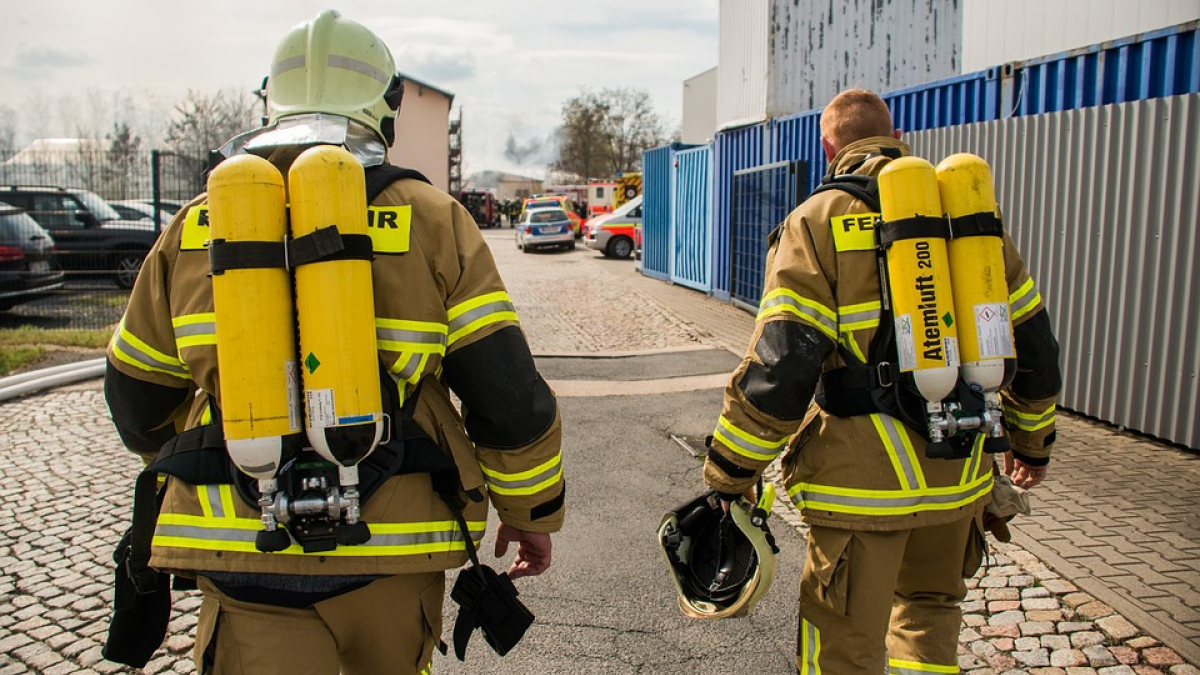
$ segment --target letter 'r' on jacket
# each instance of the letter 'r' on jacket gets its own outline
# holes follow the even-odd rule
[[[455,460],[464,490],[487,495],[481,503],[468,500],[464,515],[475,542],[483,537],[489,501],[496,506],[501,521],[525,531],[554,532],[563,524],[564,485],[560,422],[553,394],[536,372],[514,308],[486,244],[468,213],[451,196],[418,180],[404,179],[392,183],[372,203],[387,208],[410,228],[404,245],[376,240],[372,266],[377,354],[404,401],[421,386],[413,420]],[[263,555],[254,548],[254,535],[261,529],[259,509],[241,499],[230,485],[193,485],[169,477],[153,541],[151,566],[162,571],[209,571],[328,575],[393,574],[441,571],[466,562],[465,542],[451,512],[433,490],[427,473],[392,476],[365,504],[361,513],[373,533],[368,543],[310,556],[297,549]],[[146,439],[161,439],[164,430],[179,432],[204,422],[208,395],[219,396],[216,333],[206,237],[187,230],[196,224],[187,213],[206,204],[203,194],[177,215],[147,257],[121,323],[108,348],[109,367],[124,384],[105,387],[121,437],[146,460],[156,451]],[[452,403],[442,374],[445,366],[470,387],[457,393],[464,402],[465,421]],[[179,407],[141,405],[164,392],[177,392]],[[471,368],[485,359],[502,365],[472,377]],[[476,437],[467,431],[477,427],[490,432]]]
[[[908,529],[951,522],[972,514],[990,499],[992,463],[978,442],[969,458],[960,460],[927,459],[923,436],[885,413],[836,418],[810,401],[822,373],[846,365],[846,358],[865,364],[881,317],[881,293],[872,228],[876,212],[845,191],[820,192],[796,208],[781,225],[768,253],[763,297],[748,351],[725,389],[724,405],[703,474],[708,485],[724,493],[740,493],[750,487],[769,463],[781,455],[788,494],[810,524],[847,529]],[[1015,455],[1032,464],[1047,463],[1054,438],[1055,399],[1059,390],[1058,349],[1046,317],[1044,302],[1013,241],[1005,234],[1004,251],[1009,300],[1017,343],[1018,375],[1000,395]],[[890,159],[881,153],[909,155],[909,146],[895,139],[878,137],[851,143],[831,163],[831,173],[877,176]]]

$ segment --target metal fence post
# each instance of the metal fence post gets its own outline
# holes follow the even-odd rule
[[[160,171],[161,163],[159,150],[151,150],[150,161],[151,159],[151,181],[152,185],[153,219],[156,232],[161,232],[162,227],[161,220],[161,192]]]

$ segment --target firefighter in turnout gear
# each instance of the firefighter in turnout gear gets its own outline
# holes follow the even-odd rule
[[[830,164],[823,186],[792,212],[771,237],[761,306],[748,352],[725,389],[724,405],[704,467],[704,480],[730,502],[753,486],[768,465],[780,456],[787,493],[811,528],[801,585],[796,666],[800,673],[872,674],[954,673],[965,578],[975,574],[984,554],[983,514],[993,487],[993,456],[983,448],[988,434],[973,430],[946,460],[930,455],[925,401],[907,387],[897,364],[894,327],[886,284],[887,257],[879,242],[879,174],[910,153],[883,102],[872,92],[850,89],[836,96],[821,114],[822,143]],[[998,393],[1010,448],[1004,455],[1005,472],[1019,487],[1031,488],[1044,478],[1054,438],[1055,400],[1060,387],[1058,351],[1044,303],[1012,240],[1003,234],[1003,309],[1011,316],[1016,356],[1015,375]],[[944,228],[944,212],[902,214],[921,221],[927,235]],[[935,181],[930,199],[939,199],[932,165],[925,165],[926,178]],[[903,212],[905,193],[890,207]]]
[[[465,565],[452,594],[461,607],[453,638],[459,658],[476,626],[500,654],[510,649],[532,620],[510,579],[541,574],[551,563],[551,536],[563,523],[565,491],[556,398],[537,371],[512,302],[476,225],[460,204],[419,175],[385,163],[403,88],[387,46],[365,27],[327,11],[289,30],[276,51],[267,84],[268,124],[231,140],[210,180],[210,192],[195,198],[167,227],[149,254],[108,351],[105,394],[122,441],[148,464],[138,480],[132,528],[119,545],[115,607],[105,657],[143,666],[166,633],[171,575],[178,589],[195,582],[203,593],[194,655],[199,673],[427,673],[441,640],[445,571]],[[293,293],[299,324],[298,348],[255,379],[228,363],[265,343],[294,344],[288,295]],[[352,346],[365,329],[367,355],[352,383],[360,409],[343,409],[339,358],[321,339]],[[518,547],[507,575],[497,575],[477,560],[476,547],[484,533],[490,502],[499,514],[496,556]],[[246,386],[277,394],[274,414],[242,405]],[[350,206],[328,223],[320,209],[331,200]],[[230,184],[266,206],[231,202]],[[351,326],[350,304],[366,309],[365,328]],[[239,218],[259,229],[235,242]],[[356,442],[337,425],[364,424]],[[240,423],[258,414],[250,440]],[[451,390],[462,400],[462,416],[451,400]],[[256,451],[270,461],[247,460]]]

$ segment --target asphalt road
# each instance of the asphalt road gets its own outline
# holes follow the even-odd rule
[[[567,473],[568,513],[565,528],[554,537],[555,562],[543,577],[518,580],[518,588],[537,620],[520,646],[501,660],[477,635],[469,647],[466,664],[436,654],[435,673],[569,673],[573,675],[626,673],[685,674],[703,672],[794,673],[795,605],[804,550],[802,537],[781,522],[773,527],[781,549],[779,575],[752,617],[715,621],[690,620],[682,615],[655,536],[663,513],[705,491],[700,478],[701,461],[685,452],[670,435],[702,436],[710,432],[722,404],[719,388],[665,396],[559,397],[564,426],[564,462]],[[608,359],[544,359],[539,361],[550,380],[595,377],[599,366],[608,367],[612,380],[628,380],[662,364],[663,356]],[[667,356],[689,374],[729,372],[729,352],[715,350]],[[447,600],[444,638],[451,636],[455,605]],[[492,551],[490,536],[484,545],[489,559]]]

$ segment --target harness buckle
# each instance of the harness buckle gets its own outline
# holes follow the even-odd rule
[[[895,384],[891,377],[891,363],[886,361],[881,361],[876,366],[875,371],[876,381],[881,388],[888,388]]]

